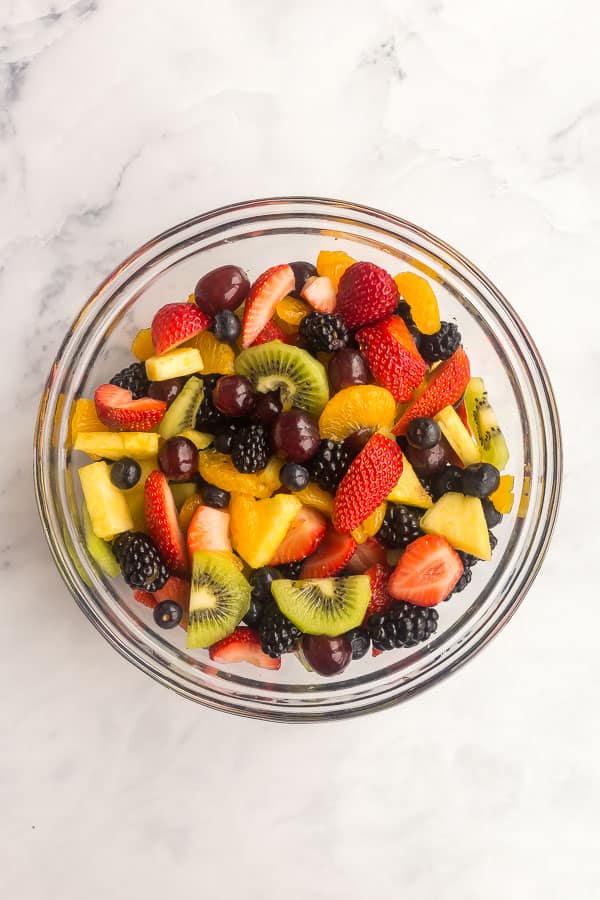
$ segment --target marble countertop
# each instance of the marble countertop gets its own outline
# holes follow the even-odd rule
[[[597,848],[600,793],[598,582],[591,560],[598,557],[600,333],[597,264],[600,247],[600,61],[592,0],[488,4],[456,0],[288,0],[221,0],[4,0],[0,14],[0,293],[3,371],[0,410],[3,426],[0,507],[0,567],[2,578],[0,777],[0,879],[3,895],[21,900],[185,896],[295,900],[363,897],[465,900],[597,898],[600,872]],[[561,516],[544,568],[518,614],[485,652],[443,684],[399,708],[359,720],[325,726],[278,726],[220,715],[179,699],[124,662],[82,617],[57,575],[40,531],[31,482],[31,439],[40,390],[63,333],[100,279],[144,239],[198,212],[239,199],[292,193],[343,197],[392,211],[439,234],[480,265],[511,299],[537,341],[554,383],[565,437],[566,471]]]

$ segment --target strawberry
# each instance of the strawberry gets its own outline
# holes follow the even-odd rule
[[[171,350],[205,330],[212,321],[193,302],[165,304],[154,316],[151,327],[151,336],[156,355],[161,355]]]
[[[419,416],[432,417],[447,405],[452,405],[460,399],[470,378],[470,369],[469,360],[461,346],[457,351],[447,360],[435,369],[429,377],[429,382],[423,391],[409,404],[392,431],[397,435],[404,435],[411,421]]]
[[[124,431],[147,432],[153,430],[163,418],[167,407],[165,402],[145,397],[133,401],[132,392],[111,384],[102,384],[95,390],[94,401],[97,415],[102,423],[114,431]]]
[[[466,409],[464,398],[455,406],[457,414],[470,435],[473,437],[472,429],[469,423],[468,416]]]
[[[322,540],[327,529],[327,521],[322,513],[310,507],[302,507],[293,520],[283,540],[269,564],[274,566],[302,560],[315,551]]]
[[[348,574],[363,574],[371,567],[378,564],[386,565],[387,561],[387,552],[385,548],[375,537],[371,537],[362,544],[358,545],[354,553],[347,566]]]
[[[221,551],[232,552],[232,548],[229,534],[230,516],[226,511],[202,505],[195,510],[187,530],[187,547],[190,560],[194,552],[201,551]]]
[[[188,560],[185,541],[178,522],[177,508],[167,480],[164,474],[158,470],[153,470],[147,478],[144,487],[144,509],[146,522],[150,536],[156,545],[163,561],[172,573],[185,576],[188,572]]]
[[[209,648],[209,655],[212,660],[228,663],[247,662],[258,667],[277,671],[281,665],[281,659],[271,657],[263,652],[258,634],[254,629],[238,625],[232,633]]]
[[[242,347],[247,348],[254,342],[272,316],[278,303],[295,288],[295,277],[290,265],[285,264],[271,267],[258,277],[250,289],[245,305],[242,329]]]
[[[394,602],[394,599],[388,594],[387,587],[390,571],[387,565],[376,564],[366,571],[371,583],[371,598],[364,617],[365,622],[370,615],[386,611]]]
[[[372,263],[366,262],[357,262],[346,269],[341,278],[338,286],[336,311],[343,317],[349,328],[354,329],[383,320],[393,313],[399,301],[399,291],[392,277],[384,270]]]
[[[390,391],[397,402],[406,402],[425,375],[426,365],[418,352],[413,339],[404,322],[399,316],[392,316],[379,323],[365,327],[357,332],[356,337],[359,347],[369,366],[378,384]]]
[[[159,590],[153,593],[142,590],[138,590],[134,591],[134,599],[138,602],[152,609],[161,602],[165,600],[172,600],[179,604],[183,610],[183,616],[179,626],[187,630],[187,613],[189,605],[190,583],[186,580],[175,576],[171,576],[163,587]]]
[[[352,557],[357,546],[356,542],[350,534],[341,534],[333,530],[329,530],[319,545],[317,549],[303,564],[300,575],[300,579],[310,579],[325,578],[333,576],[340,572]]]
[[[306,281],[301,291],[301,297],[307,301],[313,309],[326,313],[332,313],[336,307],[336,292],[333,284],[330,278],[326,276],[317,277],[313,276]]]
[[[423,535],[410,543],[402,555],[388,582],[388,592],[393,598],[421,606],[435,606],[447,598],[462,575],[464,568],[461,558],[444,537],[434,535]]]
[[[367,518],[385,499],[399,480],[403,466],[401,450],[394,440],[376,432],[369,440],[363,449],[352,462],[338,488],[334,500],[332,519],[335,529],[341,532],[351,532]]]
[[[252,346],[255,346],[277,340],[287,343],[289,342],[289,338],[283,331],[278,324],[271,320],[270,319],[265,326],[252,343]]]

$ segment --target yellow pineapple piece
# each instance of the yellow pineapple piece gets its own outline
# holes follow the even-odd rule
[[[319,276],[325,276],[330,278],[336,291],[337,291],[341,277],[347,269],[357,261],[343,251],[333,251],[321,250],[317,259],[317,271]]]
[[[316,509],[328,516],[331,517],[333,509],[333,499],[332,495],[322,489],[315,482],[310,482],[307,487],[299,491],[295,492],[294,496],[305,506],[308,506]]]
[[[302,505],[293,495],[280,494],[269,499],[255,500],[247,495],[232,493],[230,506],[232,543],[234,549],[253,569],[268,565],[285,536],[292,522]]]
[[[287,296],[277,304],[276,309],[277,317],[284,323],[297,329],[303,319],[311,312],[311,308],[304,300],[290,296]]]
[[[500,478],[500,483],[496,491],[491,494],[489,498],[498,512],[502,514],[509,514],[512,510],[514,500],[514,496],[512,492],[514,484],[514,476],[510,475],[502,475]]]
[[[133,522],[133,528],[137,531],[147,532],[144,508],[144,486],[147,478],[150,473],[158,468],[158,462],[156,457],[146,459],[138,460],[141,470],[140,477],[136,485],[129,489],[121,491],[127,503]]]
[[[387,503],[385,501],[379,506],[352,532],[352,536],[358,544],[362,544],[370,537],[374,536],[380,529],[384,519],[387,507]]]
[[[445,407],[433,417],[439,425],[442,433],[464,466],[472,465],[481,461],[481,456],[479,447],[461,420],[453,406],[449,405]]]
[[[283,463],[276,457],[272,457],[264,469],[254,474],[248,474],[240,473],[234,466],[230,456],[218,452],[213,449],[199,452],[199,471],[202,477],[207,481],[223,490],[244,494],[258,498],[267,498],[282,486],[279,477],[279,472]]]
[[[328,401],[321,414],[319,421],[319,429],[322,438],[342,441],[352,433],[363,428],[370,428],[374,430],[391,430],[395,419],[396,403],[391,393],[384,388],[376,385],[356,385],[341,390]]]
[[[479,498],[455,492],[447,492],[423,515],[420,523],[421,529],[427,534],[441,535],[456,549],[471,554],[483,560],[491,560],[491,551],[488,529],[481,501]]]
[[[435,294],[427,279],[412,272],[408,271],[395,275],[394,280],[401,295],[409,305],[414,323],[422,334],[432,334],[438,331],[441,326],[439,308]]]
[[[394,488],[387,498],[388,501],[399,504],[405,504],[426,509],[431,508],[433,501],[419,480],[409,460],[404,455],[403,460],[403,469],[399,480]]]
[[[115,535],[133,529],[133,521],[124,494],[111,483],[110,476],[110,469],[106,462],[100,461],[88,465],[79,469],[79,475],[87,508],[94,533],[99,537],[105,540],[111,540]]]
[[[80,398],[75,402],[71,420],[71,439],[74,442],[78,434],[84,432],[109,432],[108,427],[101,422],[97,416],[95,404],[93,400],[85,398]]]
[[[144,362],[149,358],[155,354],[155,350],[151,334],[151,329],[147,328],[139,331],[134,339],[131,349],[132,353],[139,361]]]
[[[76,437],[74,443],[74,449],[79,450],[88,454],[116,460],[124,456],[130,456],[139,461],[145,459],[152,459],[157,456],[159,448],[159,435],[152,432],[79,432]]]
[[[203,370],[203,361],[199,351],[193,347],[178,347],[160,356],[151,356],[145,362],[147,378],[151,381],[161,381],[193,374]]]
[[[218,340],[212,332],[205,330],[188,341],[184,346],[197,349],[201,356],[203,365],[202,374],[218,374],[227,375],[234,374],[234,367],[235,353],[231,346]]]

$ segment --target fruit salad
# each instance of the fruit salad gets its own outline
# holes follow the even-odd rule
[[[438,627],[438,607],[468,587],[473,566],[490,560],[497,541],[492,531],[512,508],[512,477],[503,473],[510,455],[481,378],[473,376],[457,323],[441,320],[436,294],[428,280],[415,272],[389,273],[371,262],[354,260],[344,252],[322,250],[315,262],[277,263],[250,282],[247,273],[232,263],[203,274],[190,297],[165,304],[132,342],[133,361],[88,397],[76,400],[69,425],[72,449],[88,456],[78,470],[83,497],[82,524],[87,550],[105,576],[124,579],[137,603],[150,609],[157,629],[185,628],[187,646],[225,664],[246,663],[277,671],[288,657],[323,676],[339,675],[355,659],[430,642]]]

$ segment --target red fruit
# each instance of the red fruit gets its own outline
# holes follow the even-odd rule
[[[469,422],[464,399],[463,399],[455,406],[457,414],[470,435],[473,436],[471,428]]]
[[[253,629],[243,626],[238,626],[230,635],[209,648],[209,655],[211,659],[226,663],[247,662],[264,669],[278,670],[281,665],[281,658],[272,658],[262,651],[261,644],[257,633]]]
[[[399,316],[392,316],[382,322],[361,329],[356,336],[360,349],[368,364],[378,384],[389,390],[398,402],[406,402],[411,396],[415,388],[421,383],[426,370],[426,364],[420,356],[404,321]]]
[[[187,531],[187,547],[190,560],[194,552],[201,551],[216,551],[233,552],[229,534],[230,514],[226,511],[206,506],[199,506],[194,512]]]
[[[102,384],[95,391],[94,400],[98,417],[102,423],[114,431],[125,431],[148,432],[155,428],[164,416],[167,406],[165,402],[145,397],[133,401],[132,392],[111,384]]]
[[[245,305],[242,329],[242,347],[246,348],[253,344],[272,316],[278,303],[295,288],[295,279],[293,271],[288,264],[273,266],[259,276],[252,286]]]
[[[393,430],[395,435],[404,435],[412,419],[422,416],[431,418],[447,405],[452,405],[460,399],[470,378],[470,369],[469,360],[461,346],[457,351],[447,360],[434,370],[430,377],[430,381],[424,391],[409,404]]]
[[[371,437],[362,451],[355,457],[341,482],[335,495],[332,519],[335,529],[341,532],[351,532],[367,518],[385,499],[396,484],[402,472],[402,452],[394,440],[381,434],[377,433]]]
[[[195,304],[187,302],[165,304],[154,316],[151,327],[151,335],[156,354],[161,355],[192,338],[207,328],[210,323],[210,318],[203,313]]]
[[[399,301],[399,291],[392,277],[384,270],[372,263],[366,262],[357,262],[349,267],[342,275],[338,287],[336,312],[342,316],[349,328],[353,329],[383,320],[393,313]]]
[[[358,545],[354,553],[347,566],[348,574],[363,574],[373,566],[378,564],[383,565],[387,565],[387,553],[386,549],[375,537],[371,537],[362,544]]]
[[[437,605],[448,597],[463,573],[464,568],[461,558],[444,537],[433,535],[424,535],[411,542],[402,555],[388,582],[388,592],[393,598],[421,606],[430,606]]]
[[[327,521],[322,513],[309,507],[303,507],[297,514],[293,520],[284,539],[278,548],[270,564],[274,566],[302,560],[315,551],[322,540],[327,529]]]
[[[330,278],[326,276],[317,277],[313,276],[306,281],[301,291],[301,297],[307,301],[313,309],[326,313],[332,313],[336,307],[336,292],[333,284]]]
[[[388,594],[387,587],[390,571],[387,565],[377,564],[367,570],[366,574],[369,576],[371,584],[371,598],[365,614],[364,621],[371,615],[385,611],[396,601]]]
[[[182,628],[187,629],[187,615],[189,604],[190,584],[187,580],[179,578],[176,576],[171,576],[163,587],[159,590],[153,593],[142,590],[138,590],[134,591],[134,597],[136,601],[152,609],[161,602],[167,600],[171,600],[179,604],[183,610],[183,614],[181,622],[179,623]]]
[[[155,470],[147,477],[144,488],[144,512],[149,534],[156,545],[163,561],[170,571],[179,575],[186,575],[188,571],[188,560],[184,537],[178,522],[178,514],[176,505],[166,477],[162,472]]]
[[[255,346],[277,340],[287,343],[289,342],[289,338],[275,322],[269,321],[251,344]]]
[[[314,553],[303,564],[300,575],[300,579],[313,579],[330,577],[340,572],[353,556],[357,546],[356,542],[350,534],[341,534],[333,530],[329,530]]]

